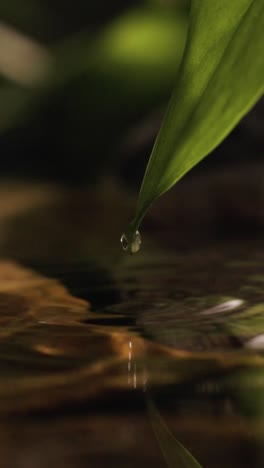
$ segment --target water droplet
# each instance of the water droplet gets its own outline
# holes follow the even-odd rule
[[[122,247],[124,251],[127,251],[129,244],[128,240],[125,234],[123,233],[120,240]]]
[[[139,231],[137,231],[133,232],[123,233],[120,240],[123,250],[131,254],[135,254],[136,253],[140,250],[141,242],[141,237]]]

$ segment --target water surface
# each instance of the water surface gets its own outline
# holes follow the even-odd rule
[[[72,201],[61,202],[60,196],[56,206],[45,205],[22,216],[9,217],[8,223],[0,220],[2,230],[0,272],[0,370],[0,448],[1,464],[6,468],[30,468],[140,467],[150,466],[161,468],[165,463],[153,433],[145,399],[151,397],[173,435],[190,451],[203,467],[262,468],[264,464],[264,294],[263,243],[260,235],[235,237],[203,236],[204,242],[195,242],[197,231],[193,232],[192,243],[189,230],[184,240],[171,232],[143,236],[143,249],[134,257],[124,255],[118,249],[119,225],[111,232],[117,243],[105,242],[104,230],[94,229],[84,215],[87,208],[82,199],[80,214]]]

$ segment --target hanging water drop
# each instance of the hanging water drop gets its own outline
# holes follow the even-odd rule
[[[141,242],[141,238],[140,234],[138,230],[134,231],[136,232],[131,232],[123,233],[120,240],[123,250],[130,254],[134,254],[138,252],[140,250]]]
[[[120,240],[122,247],[124,251],[127,251],[129,244],[128,240],[125,234],[123,233]]]

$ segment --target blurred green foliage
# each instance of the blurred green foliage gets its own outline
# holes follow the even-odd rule
[[[57,176],[81,177],[91,181],[104,170],[114,170],[114,163],[120,143],[130,129],[141,119],[164,106],[168,100],[182,54],[185,41],[188,21],[188,1],[150,2],[128,2],[125,9],[122,2],[117,2],[119,8],[101,0],[101,11],[94,3],[79,1],[72,6],[72,17],[69,5],[63,6],[59,0],[53,3],[36,0],[25,0],[23,10],[16,0],[3,0],[0,9],[1,18],[11,40],[18,33],[17,41],[30,40],[37,49],[37,53],[44,56],[47,63],[37,80],[22,81],[19,71],[27,67],[26,60],[33,62],[31,55],[24,54],[25,61],[20,53],[9,56],[10,64],[20,55],[21,66],[17,66],[15,79],[6,73],[1,61],[4,50],[0,49],[0,153],[15,159],[19,147],[20,157],[28,161],[24,167],[35,166],[37,171]],[[86,173],[81,169],[88,161],[89,169]],[[34,71],[34,62],[27,65]]]

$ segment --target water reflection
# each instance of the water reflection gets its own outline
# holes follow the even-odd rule
[[[264,349],[264,334],[260,334],[248,340],[245,344],[246,347],[251,349],[262,350]]]
[[[244,301],[240,299],[232,299],[230,300],[225,302],[217,305],[213,307],[206,310],[201,311],[200,314],[201,315],[210,315],[222,313],[224,312],[233,310],[237,308],[242,305]]]
[[[131,368],[132,352],[132,343],[133,342],[129,341],[129,345],[127,346],[129,346],[128,357],[128,384],[132,383],[131,382],[131,372],[132,368]]]
[[[232,468],[262,468],[264,423],[262,397],[264,389],[264,357],[259,350],[263,339],[264,323],[263,315],[264,294],[258,279],[263,267],[263,252],[248,252],[249,257],[256,257],[259,261],[227,268],[225,264],[226,253],[213,250],[206,253],[207,271],[204,270],[204,253],[172,256],[160,253],[155,260],[146,257],[126,260],[113,266],[104,277],[108,278],[106,290],[99,275],[94,275],[93,289],[96,293],[91,304],[83,298],[88,297],[89,279],[94,267],[78,269],[74,281],[74,269],[62,269],[53,265],[49,275],[52,279],[16,264],[2,265],[1,298],[2,326],[0,346],[0,414],[11,414],[19,420],[10,430],[17,432],[28,430],[28,436],[21,439],[26,452],[31,453],[38,433],[47,443],[47,450],[52,444],[52,436],[57,439],[54,447],[58,452],[57,468],[65,467],[63,456],[73,435],[78,442],[69,448],[74,463],[70,467],[98,466],[102,466],[102,447],[115,468],[122,459],[122,466],[151,466],[161,468],[162,462],[147,421],[144,402],[144,390],[151,394],[172,432],[205,467],[220,468],[231,464]],[[1,451],[1,428],[8,430],[3,418],[0,427],[0,456],[5,456]],[[29,413],[36,416],[34,422],[20,418]],[[18,468],[17,461],[6,462],[6,468]],[[36,414],[49,414],[49,424]],[[83,444],[83,432],[89,433],[89,441]],[[36,468],[44,466],[37,454]],[[113,296],[109,295],[108,285],[118,293]],[[84,454],[80,461],[76,462],[78,452]],[[83,299],[78,299],[81,285]],[[7,443],[13,450],[13,443],[10,439]],[[65,283],[72,291],[66,291]]]

